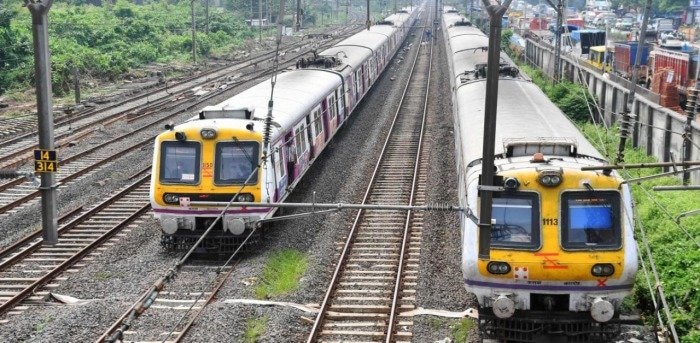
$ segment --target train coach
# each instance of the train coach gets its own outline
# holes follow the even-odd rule
[[[460,203],[469,210],[461,217],[462,270],[466,289],[478,298],[481,329],[485,336],[507,341],[541,342],[564,332],[563,341],[578,342],[593,340],[608,341],[620,328],[615,324],[619,306],[632,287],[637,269],[637,254],[633,231],[630,191],[622,178],[610,171],[581,171],[581,167],[605,165],[605,159],[538,87],[521,74],[505,53],[501,54],[494,163],[501,188],[493,194],[490,260],[478,258],[479,179],[482,167],[482,157],[488,37],[457,13],[445,12],[442,23],[451,80],[455,127],[455,142]]]
[[[162,245],[171,250],[189,249],[210,225],[216,226],[197,249],[203,253],[229,253],[236,250],[254,228],[264,227],[263,223],[275,215],[277,208],[258,208],[235,206],[235,202],[277,202],[285,200],[337,131],[344,123],[390,61],[407,35],[419,12],[416,8],[401,10],[377,24],[342,41],[331,48],[297,62],[296,69],[279,74],[274,85],[274,103],[269,130],[269,155],[263,160],[266,121],[272,86],[269,79],[218,104],[203,108],[197,116],[181,124],[169,127],[155,139],[150,197],[152,209],[162,228]],[[216,204],[233,201],[232,206],[226,208]],[[216,219],[226,209],[222,219]]]

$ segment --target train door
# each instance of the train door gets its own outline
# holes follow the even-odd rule
[[[347,92],[343,95],[346,97],[346,104],[347,106],[346,113],[350,113],[354,107],[355,101],[354,102],[354,97],[353,88],[354,90],[353,74],[348,74],[350,75],[347,75],[345,87],[346,91]]]
[[[285,135],[284,145],[285,144],[284,150],[287,152],[286,160],[287,180],[287,186],[291,185],[295,178],[296,178],[296,174],[295,170],[297,153],[294,134],[290,132]]]
[[[365,63],[362,64],[362,95],[368,94],[367,93],[367,91],[369,87],[369,62],[372,58],[371,54],[369,58]]]
[[[355,100],[355,104],[356,104],[360,101],[362,93],[362,80],[361,67],[357,70],[355,74],[355,85],[354,83],[356,97]]]
[[[338,116],[338,125],[343,122],[346,114],[346,108],[344,103],[343,88],[341,85],[335,92],[336,98],[337,99],[338,113],[337,118]]]
[[[285,195],[285,191],[287,184],[287,177],[284,166],[286,165],[285,156],[285,150],[290,148],[280,144],[274,147],[272,157],[272,165],[274,169],[275,192],[273,196],[273,201],[278,201]]]
[[[324,121],[322,113],[322,109],[321,105],[317,105],[307,117],[307,121],[309,122],[308,128],[309,141],[311,145],[311,151],[310,158],[313,158],[319,154],[323,147],[325,141],[323,136],[324,126]]]
[[[336,132],[341,123],[341,119],[338,115],[338,111],[337,96],[336,98],[337,91],[335,91],[327,98],[328,110],[328,114],[330,127],[329,131],[329,136],[332,136],[332,133]]]
[[[330,139],[332,130],[331,123],[331,119],[335,118],[330,115],[328,100],[324,99],[321,104],[321,109],[323,125],[324,136],[324,142],[326,142]]]
[[[309,158],[308,149],[308,133],[307,124],[306,120],[302,120],[294,129],[294,140],[296,156],[295,164],[294,168],[295,172],[294,176],[295,180],[298,179],[308,163]],[[308,115],[306,118],[308,119]]]

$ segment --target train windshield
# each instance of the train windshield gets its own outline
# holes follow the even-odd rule
[[[511,194],[506,193],[498,194],[494,194],[492,209],[492,218],[495,222],[492,228],[491,241],[493,246],[502,247],[508,247],[532,249],[539,247],[540,243],[539,226],[539,204],[538,195],[535,193],[520,192]]]
[[[161,147],[160,168],[160,181],[164,183],[176,183],[195,184],[199,182],[200,147],[199,143],[195,142],[166,141],[162,143]]]
[[[589,191],[587,192],[567,192],[562,195],[562,239],[564,248],[577,249],[602,249],[619,248],[621,244],[620,213],[620,194],[613,191]]]
[[[258,176],[257,172],[249,178],[258,164],[259,144],[256,142],[233,141],[233,142],[219,142],[216,147],[215,168],[215,182],[218,184],[241,184],[248,180],[247,184],[257,184]]]

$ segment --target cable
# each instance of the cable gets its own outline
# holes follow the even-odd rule
[[[661,301],[664,312],[674,340],[677,343],[679,342],[674,323],[665,295],[661,281],[657,271],[651,250],[649,245],[644,227],[641,220],[634,221],[637,225],[641,234],[643,243],[655,282],[655,287],[659,292],[659,297]],[[657,316],[660,323],[663,323],[659,310],[658,303],[654,299],[655,310]],[[633,213],[632,215],[636,218],[640,218],[636,206],[632,208]],[[646,282],[650,288],[652,298],[655,299],[654,293],[649,282]],[[630,221],[630,214],[625,209],[624,213]],[[643,261],[642,255],[640,254],[640,260]],[[638,252],[639,250],[639,246],[637,246]],[[647,273],[645,268],[645,274]]]

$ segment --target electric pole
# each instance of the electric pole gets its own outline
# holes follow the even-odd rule
[[[623,119],[620,126],[620,140],[616,160],[616,165],[624,161],[624,152],[626,141],[626,139],[630,132],[630,125],[634,116],[631,112],[633,108],[636,91],[638,76],[639,65],[641,64],[641,57],[643,50],[649,16],[651,13],[651,6],[652,0],[647,0],[640,29],[640,33],[637,46],[635,59],[632,70],[632,74],[630,82],[631,86],[627,100],[624,104],[623,113]]]
[[[484,123],[484,138],[482,154],[482,169],[480,191],[481,199],[479,217],[479,242],[478,255],[479,259],[490,259],[490,249],[492,225],[492,204],[495,168],[494,166],[496,121],[497,109],[500,56],[501,51],[500,46],[502,17],[508,8],[512,0],[506,0],[503,5],[497,2],[492,4],[487,0],[482,0],[485,7],[490,17],[489,39],[487,69]]]
[[[40,1],[30,0],[24,0],[24,5],[29,9],[32,19],[32,26],[35,68],[39,138],[39,158],[37,158],[37,150],[35,150],[35,170],[41,174],[41,180],[40,189],[42,197],[41,203],[42,229],[43,244],[54,245],[58,243],[57,228],[56,188],[55,177],[57,162],[57,154],[54,149],[54,140],[52,102],[52,92],[50,58],[50,53],[48,41],[48,13],[52,5],[53,0]],[[53,168],[44,168],[51,165],[51,158],[44,158],[44,152],[47,157],[53,154]]]
[[[259,20],[258,24],[259,28],[259,42],[262,43],[262,27],[263,13],[262,0],[258,0],[259,10]]]
[[[208,34],[209,34],[209,28],[210,14],[209,12],[210,0],[205,0],[205,14],[206,18],[205,25],[205,33]]]
[[[191,14],[192,36],[192,59],[195,64],[196,64],[197,60],[196,59],[196,26],[195,19],[194,4],[195,0],[190,0],[191,4]]]
[[[300,31],[301,23],[301,0],[297,0],[296,3],[296,16],[295,27],[295,31],[298,32]]]
[[[560,83],[561,69],[561,38],[563,21],[564,13],[564,0],[558,0],[556,7],[551,0],[546,0],[549,5],[556,10],[557,14],[557,25],[555,31],[555,51],[554,72],[553,79],[555,84]]]
[[[367,0],[366,7],[367,5],[367,11],[366,9],[367,17],[366,24],[367,30],[370,30],[371,23],[370,16],[370,0]]]

